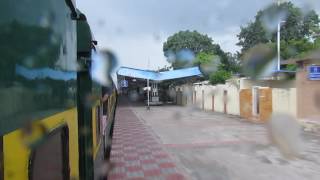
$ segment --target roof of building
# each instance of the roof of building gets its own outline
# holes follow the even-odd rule
[[[315,52],[310,53],[304,57],[298,58],[294,58],[286,60],[281,61],[281,65],[295,64],[305,61],[315,62],[319,62],[320,60],[320,53],[319,51],[315,51]]]
[[[156,81],[160,81],[176,79],[184,78],[189,77],[198,76],[202,76],[202,74],[199,68],[199,67],[184,68],[184,69],[173,70],[161,72],[152,71],[148,70],[137,69],[126,67],[122,67],[118,70],[117,74],[123,76],[142,79],[148,79]]]

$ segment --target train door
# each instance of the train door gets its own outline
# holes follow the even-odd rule
[[[66,180],[70,179],[69,166],[69,147],[68,138],[69,140],[68,132],[68,128],[64,127],[56,130],[53,133],[49,134],[45,141],[32,150],[30,161],[29,170],[29,180]]]

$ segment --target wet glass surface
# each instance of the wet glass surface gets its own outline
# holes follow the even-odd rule
[[[71,20],[70,11],[64,1],[35,1],[23,0],[21,1],[1,1],[0,4],[0,36],[1,40],[0,51],[1,56],[0,69],[0,95],[1,99],[0,106],[0,117],[1,121],[0,130],[1,135],[16,128],[30,121],[43,118],[56,112],[75,107],[76,93],[76,72],[77,68],[76,63],[76,26],[75,22]]]
[[[0,5],[0,178],[15,179],[31,177],[27,172],[34,172],[40,180],[44,175],[59,179],[70,174],[71,179],[91,179],[109,176],[111,180],[132,178],[153,179],[280,179],[319,179],[320,158],[320,140],[320,3],[316,0],[268,0],[264,1],[250,0],[206,0],[202,1],[192,0],[107,0],[1,0]],[[63,124],[67,127],[63,133],[52,134],[55,128]],[[32,157],[37,147],[34,169],[30,170]],[[75,110],[60,116],[51,117],[71,109]],[[52,169],[48,174],[42,174],[43,168]],[[119,69],[127,71],[122,75]],[[190,73],[189,69],[193,69],[195,73]],[[117,99],[119,103],[115,113]],[[64,159],[55,158],[63,155]],[[48,163],[48,159],[56,160]]]

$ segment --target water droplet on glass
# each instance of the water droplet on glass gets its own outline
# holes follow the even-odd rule
[[[50,26],[50,21],[48,16],[45,15],[40,18],[40,22],[39,22],[41,27],[46,28]]]
[[[280,113],[276,113],[278,114],[273,114],[269,122],[269,131],[271,139],[271,140],[278,148],[283,155],[287,158],[293,158],[298,157],[301,155],[303,148],[302,140],[301,135],[301,128],[297,120],[292,116],[288,114]]]
[[[259,44],[248,50],[242,58],[243,60],[243,73],[253,79],[261,78],[266,76],[270,76],[276,69],[277,62],[275,58],[276,52],[274,47],[270,44]]]
[[[134,90],[132,91],[130,91],[129,94],[129,99],[132,101],[138,101],[139,97],[139,94]]]
[[[208,76],[213,73],[217,71],[219,67],[220,63],[220,57],[218,56],[213,55],[211,60],[210,60],[207,62],[201,63],[200,65],[200,69],[203,74]]]

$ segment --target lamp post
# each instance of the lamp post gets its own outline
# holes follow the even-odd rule
[[[280,71],[281,69],[281,62],[280,64],[281,58],[281,44],[280,46],[281,42],[281,24],[286,22],[284,21],[279,21],[277,29],[277,70]]]
[[[150,110],[150,95],[149,82],[149,77],[147,80],[147,110]]]
[[[150,110],[150,94],[149,81],[149,77],[147,80],[147,110]],[[148,58],[148,69],[149,71],[149,66],[150,62]]]
[[[287,22],[285,21],[281,21],[280,18],[278,23],[277,30],[277,71],[280,71],[281,69],[281,48],[280,50],[281,46],[280,48],[281,40],[281,24]],[[280,6],[283,2],[283,0],[277,0],[277,5]]]

